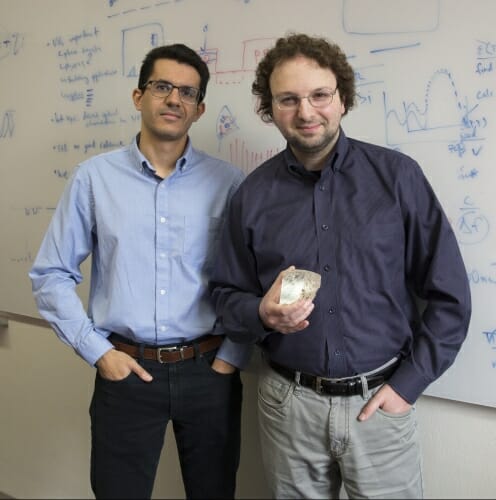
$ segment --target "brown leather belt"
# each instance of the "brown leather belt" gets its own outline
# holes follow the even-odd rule
[[[149,360],[154,360],[160,363],[174,363],[195,357],[195,348],[193,343],[168,346],[157,346],[156,348],[146,347],[121,342],[110,337],[109,340],[117,350],[121,351],[137,359],[143,358]],[[211,335],[196,343],[198,350],[200,354],[206,353],[212,351],[220,346],[224,338],[219,335]]]

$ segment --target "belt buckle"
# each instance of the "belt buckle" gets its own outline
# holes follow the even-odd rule
[[[322,383],[323,378],[319,376],[317,376],[315,380],[315,386],[314,390],[320,395],[323,394],[323,390]]]
[[[172,346],[170,347],[161,347],[157,348],[157,361],[161,364],[165,364],[168,362],[162,360],[161,356],[162,352],[174,352],[179,351],[181,360],[184,360],[184,354],[183,349],[184,351],[184,346],[180,346],[180,347],[176,346]]]
[[[346,385],[347,393],[348,396],[351,396],[356,395],[357,388],[359,380],[355,379],[351,379],[353,380],[348,381]]]

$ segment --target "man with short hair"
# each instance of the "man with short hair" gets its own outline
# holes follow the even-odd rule
[[[247,349],[211,332],[215,319],[207,287],[216,253],[218,237],[229,200],[243,179],[242,171],[193,148],[187,134],[190,128],[205,112],[204,98],[209,77],[208,67],[196,52],[181,43],[154,48],[145,56],[132,98],[136,109],[141,113],[141,130],[129,146],[91,158],[78,165],[59,203],[31,271],[33,291],[41,314],[52,326],[58,336],[91,365],[97,368],[95,387],[90,409],[92,438],[91,482],[96,498],[150,498],[168,421],[172,421],[187,498],[233,498],[240,451],[240,420],[242,389],[239,370],[247,360]],[[80,264],[92,253],[91,288],[87,313],[74,290],[82,279]]]

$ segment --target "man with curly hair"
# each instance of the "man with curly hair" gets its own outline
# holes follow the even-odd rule
[[[471,312],[470,290],[464,266],[451,225],[418,163],[402,153],[346,137],[340,122],[355,103],[354,73],[341,48],[323,38],[293,34],[279,39],[258,66],[252,91],[259,99],[258,113],[265,122],[274,123],[287,142],[287,148],[251,173],[233,197],[211,286],[218,318],[217,328],[237,342],[260,344],[264,360],[259,380],[259,417],[263,460],[269,485],[274,498],[338,498],[342,484],[350,498],[421,498],[423,494],[421,459],[414,403],[424,390],[452,364],[466,336]],[[321,274],[321,286],[314,300],[303,298],[291,304],[280,304],[282,280],[286,271],[294,266]]]

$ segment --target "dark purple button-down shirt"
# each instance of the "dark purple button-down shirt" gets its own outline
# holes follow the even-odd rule
[[[441,375],[453,362],[466,336],[471,312],[470,292],[466,272],[453,231],[432,189],[417,163],[406,155],[389,149],[347,138],[341,129],[336,147],[322,173],[308,172],[298,162],[288,148],[263,164],[250,174],[233,197],[211,286],[218,317],[217,327],[237,342],[258,342],[272,360],[293,369],[326,377],[343,377],[374,370],[397,355],[403,360],[388,383],[406,400],[413,403],[429,384]],[[320,273],[322,280],[308,328],[291,335],[268,331],[259,320],[258,309],[261,298],[269,289],[279,272],[291,265]]]

